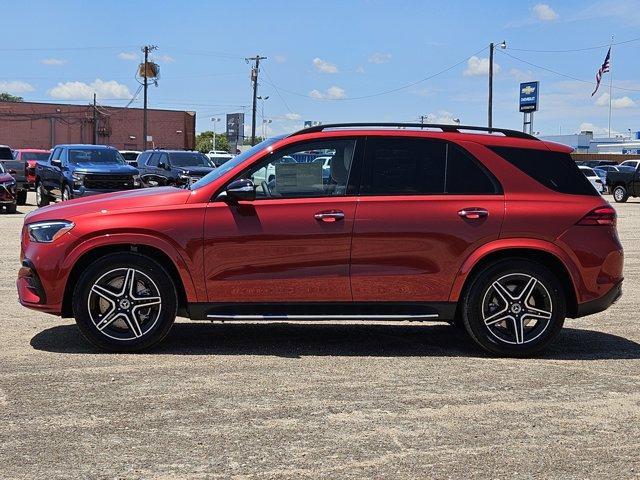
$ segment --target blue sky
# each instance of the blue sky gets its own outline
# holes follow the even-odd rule
[[[454,2],[357,0],[349,1],[137,1],[86,2],[62,1],[3,2],[3,40],[0,51],[3,61],[0,89],[37,101],[84,103],[97,91],[101,104],[126,105],[138,88],[134,75],[143,43],[158,45],[154,58],[161,66],[160,86],[150,88],[150,107],[197,111],[199,131],[210,128],[210,117],[244,109],[249,119],[251,99],[249,68],[243,58],[257,53],[268,57],[261,72],[260,94],[271,97],[264,104],[265,116],[273,120],[269,130],[275,134],[300,128],[304,120],[333,121],[415,121],[424,114],[433,122],[458,118],[465,124],[486,125],[488,42],[508,42],[505,52],[496,52],[494,126],[521,129],[522,117],[517,110],[518,83],[524,80],[541,81],[540,111],[536,113],[534,129],[544,134],[569,133],[585,128],[606,129],[608,113],[608,76],[597,95],[591,98],[593,78],[606,53],[606,47],[569,52],[609,43],[612,34],[616,43],[640,37],[640,1],[458,1]],[[613,47],[612,64],[614,78],[613,125],[614,131],[640,130],[640,40]],[[429,80],[418,81],[453,67]],[[557,50],[553,52],[533,52],[524,50]],[[538,67],[562,73],[564,77]],[[132,105],[141,106],[141,97]]]

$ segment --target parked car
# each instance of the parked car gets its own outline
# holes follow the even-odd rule
[[[526,356],[543,349],[558,336],[565,319],[586,316],[606,309],[621,296],[623,251],[616,232],[616,212],[595,190],[570,157],[570,147],[543,141],[518,131],[462,126],[426,126],[418,124],[336,124],[319,126],[265,140],[211,172],[187,189],[169,187],[114,193],[94,199],[80,199],[32,212],[25,219],[17,287],[23,306],[75,319],[82,333],[100,349],[134,351],[154,346],[168,334],[177,314],[196,320],[436,320],[462,324],[475,343],[499,355]],[[286,157],[315,149],[333,151],[328,185],[323,183],[321,165],[309,163],[283,164],[271,185],[255,175]]]
[[[137,159],[141,152],[140,151],[126,150],[120,150],[120,153],[128,164],[136,168],[138,167]]]
[[[0,145],[0,165],[2,165],[4,172],[11,175],[15,183],[14,188],[15,192],[16,202],[19,205],[24,205],[26,202],[28,185],[26,177],[24,164],[20,161],[14,158],[14,151],[8,146],[4,145]]]
[[[620,163],[620,166],[624,166],[631,167],[635,170],[637,169],[640,164],[640,159],[636,159],[638,160],[627,160]]]
[[[5,171],[4,166],[0,162],[0,206],[6,207],[5,208],[6,213],[16,213],[17,209],[16,205],[17,205],[16,181],[10,174]]]
[[[314,163],[318,163],[322,165],[323,182],[328,183],[330,179],[330,163],[332,156],[320,156],[315,158],[312,162]]]
[[[585,166],[579,166],[580,171],[582,172],[591,183],[597,192],[601,194],[604,192],[603,183],[601,178],[596,174],[592,168]]]
[[[167,150],[148,150],[141,154],[138,160],[141,179],[144,186],[187,186],[199,180],[215,168],[212,162],[202,153],[195,151]]]
[[[114,147],[99,145],[81,145],[59,145],[55,147],[46,161],[38,161],[36,165],[36,202],[39,207],[45,206],[55,199],[68,200],[73,198],[136,188],[141,186],[139,174],[137,169],[128,165],[120,153]]]
[[[50,150],[40,149],[16,149],[14,152],[14,159],[19,163],[18,167],[22,166],[22,170],[25,172],[26,184],[28,190],[35,190],[35,169],[37,161],[46,161],[50,154]],[[26,202],[26,191],[23,198]]]
[[[612,165],[616,165],[619,163],[618,162],[610,160],[589,160],[585,161],[576,161],[577,166],[587,166],[591,168],[594,168],[600,166]]]
[[[258,185],[265,180],[268,184],[274,182],[276,178],[276,170],[282,165],[292,164],[296,164],[297,162],[292,156],[286,155],[278,159],[278,161],[269,164],[254,173],[254,181],[256,185]]]
[[[207,157],[211,160],[215,167],[219,167],[234,157],[235,156],[225,151],[216,150],[212,150],[207,153]]]
[[[637,168],[634,168],[628,164],[623,166],[622,164],[618,167],[618,171],[611,171],[607,173],[607,188],[612,194],[616,202],[623,203],[627,201],[630,196],[635,197],[640,196],[640,177]]]
[[[595,173],[599,176],[603,183],[604,189],[604,193],[611,193],[607,184],[607,174],[610,172],[615,172],[634,171],[634,168],[629,166],[613,165],[603,165],[605,166],[600,166],[593,169]]]

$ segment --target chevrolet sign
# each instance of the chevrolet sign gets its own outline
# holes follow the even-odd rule
[[[532,112],[538,110],[539,90],[539,82],[534,82],[520,83],[519,110],[521,112]]]

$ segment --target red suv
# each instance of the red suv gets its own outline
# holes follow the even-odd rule
[[[474,127],[389,124],[343,124],[318,126],[264,141],[224,164],[186,189],[171,187],[136,190],[78,199],[37,210],[26,217],[22,236],[21,265],[17,285],[22,305],[64,317],[74,317],[83,334],[94,344],[107,350],[132,351],[154,346],[167,335],[177,314],[196,320],[434,320],[462,324],[475,342],[493,353],[516,356],[532,354],[548,345],[558,334],[566,317],[579,317],[604,310],[621,296],[623,253],[616,231],[616,214],[573,163],[569,148],[514,131]],[[330,176],[323,179],[323,162],[313,162],[313,155],[329,157]]]

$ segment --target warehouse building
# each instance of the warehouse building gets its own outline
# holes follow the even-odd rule
[[[73,143],[93,144],[95,117],[97,143],[113,146],[122,150],[142,150],[148,148],[186,149],[192,151],[195,147],[195,112],[151,109],[148,110],[148,141],[145,146],[142,138],[143,122],[143,109],[99,106],[94,110],[93,105],[79,105],[21,102],[0,102],[0,144],[5,144],[15,148],[30,148],[49,149],[56,144]]]

